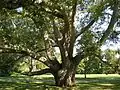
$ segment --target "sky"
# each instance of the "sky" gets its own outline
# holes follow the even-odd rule
[[[23,8],[21,7],[17,8],[16,10],[19,12],[23,11]]]

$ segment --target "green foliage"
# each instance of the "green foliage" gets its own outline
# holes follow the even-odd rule
[[[20,60],[22,61],[18,61],[14,66],[14,69],[12,73],[17,72],[15,73],[20,73],[29,72],[29,67],[30,65],[28,61],[26,60]]]
[[[36,69],[38,69],[38,70],[47,68],[48,67],[43,64],[39,62],[36,62]]]
[[[90,73],[97,74],[95,73],[99,74],[97,73],[103,74],[101,73],[106,74],[115,74],[115,73],[119,74],[120,72],[120,62],[119,57],[116,56],[119,55],[117,51],[115,50],[111,50],[107,49],[109,50],[102,51],[100,55],[98,56],[100,57],[97,57],[93,54],[90,56],[82,60],[78,67],[77,72],[78,73],[83,73],[81,74],[88,73],[88,74]]]
[[[90,74],[99,74],[103,72],[102,70],[101,63],[99,59],[99,58],[93,56],[89,56],[91,57],[88,57],[82,60],[78,67],[77,72],[78,73],[80,73],[85,74],[83,73]]]
[[[80,73],[78,74],[82,73],[83,75],[85,68],[85,64],[83,59],[79,65],[78,65],[76,73]]]
[[[42,33],[41,29],[37,29],[34,24],[33,20],[27,17],[22,17],[21,15],[17,15],[11,16],[13,15],[7,15],[6,18],[8,19],[3,19],[0,23],[0,38],[3,39],[4,44],[8,46],[6,47],[16,48],[14,49],[21,50],[27,50],[25,49],[33,50],[37,51],[38,50],[41,48],[44,48],[43,43],[43,41],[41,37],[42,37]]]
[[[100,50],[98,49],[100,49],[98,44],[96,43],[95,34],[94,32],[90,31],[86,31],[81,37],[80,41],[78,41],[78,44],[81,44],[80,48],[82,49],[80,50],[83,50],[86,56],[91,56],[92,55],[99,54]]]
[[[24,58],[23,58],[17,62],[14,66],[14,70],[12,71],[19,73],[23,73],[28,72],[35,71],[47,68],[47,66],[46,66],[42,63],[38,61],[33,60],[32,58],[26,57]]]
[[[105,1],[100,0],[98,1],[96,0],[95,2],[96,4],[95,5],[91,5],[89,9],[90,13],[91,11],[93,15],[92,17],[94,17],[97,21],[99,17],[103,15],[103,13],[102,13],[105,8],[106,10],[106,5],[111,1],[107,0],[103,0]]]
[[[0,76],[4,76],[9,75],[14,71],[14,67],[16,62],[15,60],[16,58],[17,57],[12,54],[0,54]]]
[[[104,56],[106,60],[106,62],[110,64],[109,66],[107,65],[106,64],[104,68],[107,69],[108,73],[119,73],[120,71],[119,70],[120,62],[119,57],[115,56],[120,54],[116,53],[118,52],[114,50],[106,50],[105,52],[105,56]]]

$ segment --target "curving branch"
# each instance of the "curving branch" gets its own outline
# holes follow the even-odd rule
[[[108,27],[106,31],[104,32],[102,37],[98,43],[101,45],[102,45],[102,44],[108,37],[108,36],[112,34],[114,26],[117,21],[118,9],[118,0],[115,0],[114,2],[113,13]]]
[[[80,32],[80,33],[77,34],[76,37],[77,38],[83,33],[91,27],[95,22],[94,18],[93,20],[90,21],[90,22],[87,26],[82,28]]]
[[[86,57],[88,56],[84,56],[86,55],[82,52],[79,52],[74,58],[73,56],[73,60],[77,66],[80,62],[80,61]]]
[[[28,52],[29,51],[19,50],[12,49],[10,48],[0,47],[0,51],[1,49],[0,54],[5,53],[12,53],[21,54],[25,56],[28,56],[44,64],[49,67],[53,65],[52,64],[50,61],[46,60],[44,61],[40,60],[40,57],[42,56],[38,56],[34,53]]]

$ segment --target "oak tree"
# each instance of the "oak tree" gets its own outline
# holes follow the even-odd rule
[[[71,86],[75,84],[75,77],[76,69],[81,60],[99,50],[99,48],[107,39],[112,33],[115,29],[116,24],[119,18],[119,0],[2,0],[0,3],[0,7],[1,13],[5,13],[6,12],[5,16],[1,16],[5,20],[1,19],[2,24],[3,22],[12,23],[10,24],[9,25],[9,29],[5,24],[1,26],[0,31],[2,36],[0,38],[1,45],[0,48],[1,53],[18,53],[24,56],[28,56],[45,64],[45,65],[49,67],[40,71],[32,72],[28,75],[38,75],[47,73],[51,73],[54,76],[55,82],[57,86]],[[58,49],[61,57],[61,58],[56,57],[56,53],[55,53]],[[77,48],[77,52],[75,54],[74,51],[75,48]],[[105,25],[107,26],[103,28],[104,24]],[[85,42],[87,44],[82,44]],[[20,8],[22,8],[21,12]]]

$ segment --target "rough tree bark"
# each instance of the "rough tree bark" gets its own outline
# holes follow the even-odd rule
[[[70,67],[64,67],[57,71],[58,72],[54,72],[52,73],[53,75],[55,80],[55,84],[58,86],[62,87],[67,86],[71,86],[75,85],[75,76],[77,65],[75,65],[71,63]]]

